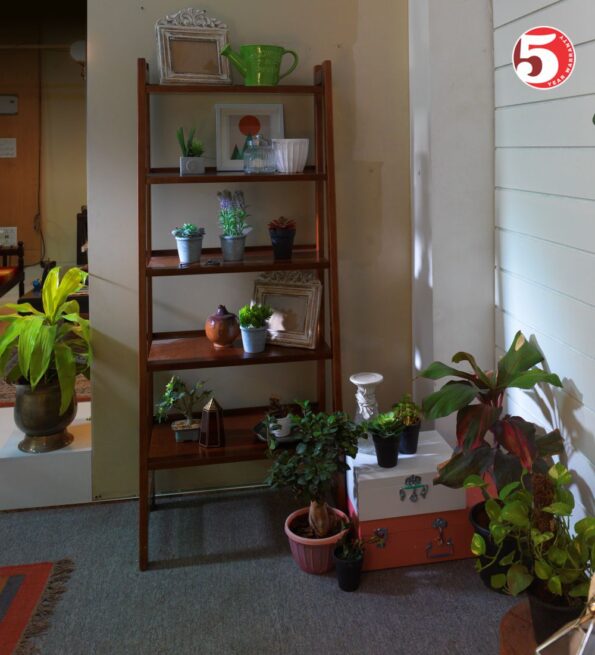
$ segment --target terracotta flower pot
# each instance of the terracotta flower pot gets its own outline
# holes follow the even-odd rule
[[[285,523],[284,529],[289,541],[292,555],[294,560],[303,571],[314,574],[322,574],[332,569],[334,564],[333,555],[337,542],[346,534],[347,528],[329,537],[316,539],[302,537],[292,532],[290,527],[297,518],[309,513],[308,507],[297,510],[288,516]],[[330,508],[342,521],[347,522],[348,517],[338,509]]]

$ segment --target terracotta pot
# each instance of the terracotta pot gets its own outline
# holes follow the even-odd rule
[[[322,574],[332,569],[334,564],[333,557],[334,551],[338,541],[346,534],[347,529],[329,537],[319,539],[302,537],[292,532],[290,527],[297,518],[309,513],[308,507],[297,510],[288,516],[285,523],[284,529],[289,541],[292,555],[294,560],[303,571],[314,574]],[[348,517],[338,509],[328,508],[344,521],[348,522]]]
[[[240,334],[240,329],[236,314],[228,312],[225,306],[219,305],[216,313],[208,317],[205,324],[205,332],[207,337],[212,343],[214,347],[218,349],[231,347],[233,343]]]

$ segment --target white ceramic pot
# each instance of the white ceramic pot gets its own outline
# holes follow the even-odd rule
[[[204,157],[180,157],[179,163],[180,165],[180,175],[182,176],[204,174],[205,172],[205,162]]]
[[[303,172],[307,160],[309,144],[309,139],[272,139],[275,152],[275,158],[278,171],[285,173],[299,173]]]
[[[282,418],[276,418],[275,420],[279,427],[271,430],[273,434],[276,438],[280,438],[285,437],[289,435],[291,431],[291,416],[289,415]]]

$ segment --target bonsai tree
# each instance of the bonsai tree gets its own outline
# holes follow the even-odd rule
[[[272,316],[273,310],[270,306],[252,303],[244,306],[238,312],[239,323],[242,328],[253,328],[258,329],[266,327],[268,319]]]
[[[301,437],[294,450],[278,450],[276,440],[269,438],[269,451],[274,460],[266,480],[268,484],[276,488],[287,487],[298,497],[304,499],[309,505],[308,522],[315,536],[321,538],[331,534],[336,524],[336,518],[327,504],[326,499],[333,486],[336,476],[350,469],[345,460],[345,456],[356,457],[358,438],[364,435],[363,429],[352,422],[344,412],[338,412],[330,414],[313,412],[309,402],[300,403],[302,415],[292,415],[292,423]]]
[[[239,191],[232,192],[227,190],[218,193],[220,207],[219,218],[219,224],[221,228],[223,236],[243,236],[249,233],[252,228],[248,226],[245,219],[248,215],[246,211],[246,207],[243,192]]]
[[[24,381],[34,389],[39,385],[59,384],[61,397],[59,414],[64,414],[70,406],[74,394],[76,375],[81,373],[89,377],[92,354],[89,321],[81,317],[78,301],[67,298],[78,291],[85,285],[88,273],[78,268],[69,268],[60,281],[60,267],[55,267],[47,274],[41,291],[43,311],[38,311],[30,303],[6,304],[2,308],[12,309],[14,313],[0,316],[0,320],[10,324],[0,339],[0,375],[10,382]]]
[[[524,471],[519,481],[512,482],[501,489],[497,499],[490,498],[485,489],[487,483],[477,476],[472,476],[466,480],[466,487],[481,487],[486,498],[486,510],[490,519],[489,530],[498,549],[493,556],[487,555],[486,543],[481,535],[475,534],[472,541],[472,552],[487,559],[485,568],[496,562],[506,570],[491,577],[491,586],[515,596],[531,587],[532,593],[545,600],[558,599],[561,605],[583,607],[588,594],[590,580],[595,571],[595,518],[588,517],[576,522],[573,532],[570,527],[570,517],[575,505],[573,494],[567,487],[572,483],[572,474],[559,462],[551,467],[546,474],[535,474],[529,486],[528,472]],[[512,539],[516,547],[503,558],[502,553],[504,541]]]
[[[451,360],[455,363],[466,361],[471,367],[471,372],[457,369],[438,361],[433,362],[420,376],[433,380],[449,377],[456,378],[445,383],[442,388],[426,397],[422,405],[425,418],[436,419],[457,412],[456,436],[457,446],[451,458],[440,467],[434,483],[459,489],[470,474],[488,475],[500,490],[509,483],[520,479],[523,468],[530,472],[546,472],[548,467],[545,458],[562,451],[563,443],[558,429],[542,436],[537,434],[535,425],[517,416],[503,415],[503,404],[506,391],[511,388],[532,389],[537,383],[547,383],[557,387],[563,386],[558,376],[535,367],[545,359],[540,351],[518,331],[506,354],[499,360],[496,371],[483,371],[471,354],[464,352],[456,353]]]
[[[162,397],[156,406],[156,417],[159,423],[166,420],[170,410],[175,409],[182,413],[185,419],[184,423],[189,427],[194,423],[193,414],[194,410],[201,410],[211,396],[213,392],[204,388],[206,383],[203,381],[196,382],[192,387],[188,388],[184,381],[179,376],[173,376],[166,385],[164,393]]]
[[[421,418],[421,409],[412,399],[411,394],[404,394],[400,401],[392,407],[395,417],[402,425],[406,427],[414,425],[420,422]]]
[[[205,228],[198,228],[195,224],[189,223],[184,223],[181,227],[177,227],[172,230],[172,235],[177,238],[186,239],[201,237],[205,235]]]
[[[180,148],[183,157],[201,157],[205,151],[202,143],[200,140],[194,139],[195,132],[195,128],[192,128],[187,139],[185,139],[183,127],[179,127],[176,133],[176,135]]]

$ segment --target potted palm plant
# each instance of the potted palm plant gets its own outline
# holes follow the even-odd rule
[[[378,415],[372,419],[363,424],[372,436],[376,452],[377,460],[379,466],[385,468],[392,468],[396,466],[398,461],[399,445],[400,436],[403,429],[403,424],[399,422],[394,411],[389,411]]]
[[[245,220],[248,215],[246,211],[246,207],[243,192],[239,191],[232,192],[227,190],[218,193],[220,207],[219,218],[219,222],[222,232],[220,236],[221,246],[224,261],[231,262],[243,261],[244,255],[246,237],[252,228],[248,226]]]
[[[195,224],[185,223],[180,227],[176,227],[171,233],[175,237],[180,264],[184,266],[194,263],[200,262],[202,251],[202,244],[205,233],[205,228],[198,228]]]
[[[403,426],[399,444],[399,452],[403,454],[415,454],[417,451],[421,421],[421,409],[413,400],[410,394],[404,394],[400,401],[392,408],[397,419]]]
[[[272,316],[273,312],[272,308],[267,305],[263,305],[255,303],[243,306],[239,311],[238,315],[244,351],[250,353],[259,353],[264,351],[266,346],[267,330],[268,320]]]
[[[203,156],[204,150],[202,142],[194,138],[196,129],[192,127],[186,140],[183,127],[179,127],[175,134],[180,147],[181,155],[179,163],[181,176],[190,175],[204,174],[205,170],[205,164]]]
[[[345,460],[345,456],[356,457],[358,438],[363,435],[363,429],[352,422],[344,412],[330,414],[314,412],[307,401],[301,404],[301,414],[292,416],[293,427],[300,436],[296,446],[290,450],[277,448],[276,439],[269,438],[269,452],[274,459],[267,478],[267,483],[275,488],[284,487],[291,489],[296,496],[308,502],[308,506],[291,513],[285,521],[285,532],[289,540],[293,558],[301,569],[309,573],[322,574],[333,567],[333,552],[337,543],[346,533],[346,529],[341,527],[341,521],[346,521],[348,517],[343,512],[328,505],[327,498],[334,484],[337,474],[343,474],[349,467]]]
[[[544,473],[535,473],[531,476],[525,470],[518,481],[512,482],[501,489],[495,499],[489,496],[486,482],[478,476],[469,476],[465,486],[481,488],[486,499],[486,508],[489,518],[489,530],[497,549],[488,553],[488,545],[482,535],[475,533],[472,542],[472,551],[483,559],[478,561],[478,569],[492,568],[496,563],[500,569],[489,578],[491,586],[516,596],[527,590],[529,598],[534,632],[537,643],[541,643],[565,624],[582,613],[589,591],[589,582],[595,571],[595,517],[587,517],[578,521],[571,530],[570,517],[575,505],[573,494],[568,488],[572,481],[572,474],[559,462]],[[512,541],[512,550],[506,545]]]
[[[89,321],[81,316],[78,301],[69,298],[86,284],[87,273],[77,268],[69,268],[60,281],[60,267],[49,270],[41,291],[43,311],[39,311],[28,303],[3,305],[15,313],[0,316],[0,320],[10,323],[0,339],[0,375],[9,382],[16,383],[16,398],[14,410],[15,423],[25,433],[25,437],[18,445],[23,452],[45,452],[65,447],[72,442],[72,435],[66,430],[75,417],[77,405],[75,391],[76,376],[81,373],[88,377],[92,355]]]
[[[156,417],[159,423],[166,420],[170,410],[177,409],[185,418],[172,422],[171,427],[175,434],[175,442],[194,441],[199,441],[200,425],[200,420],[194,418],[194,411],[201,411],[213,393],[205,388],[205,382],[199,381],[189,388],[182,379],[177,376],[173,376],[166,385],[164,394],[156,406]]]

